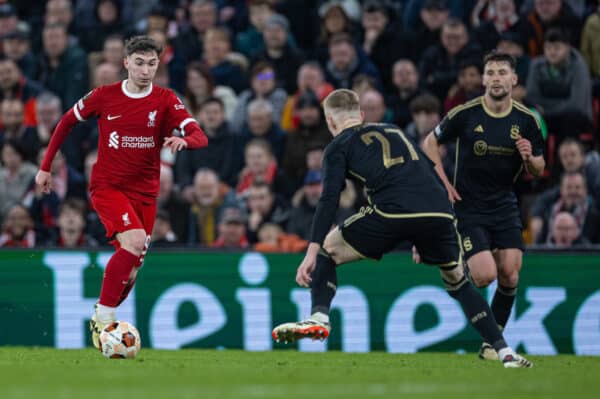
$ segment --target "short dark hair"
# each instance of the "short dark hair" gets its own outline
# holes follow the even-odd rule
[[[85,221],[87,207],[85,202],[78,198],[71,197],[65,199],[60,205],[58,211],[58,215],[62,214],[65,210],[70,209],[75,211],[79,213]]]
[[[141,35],[132,37],[125,42],[125,47],[126,55],[129,56],[135,53],[142,53],[154,51],[159,57],[163,50],[163,48],[159,44],[149,37],[144,35]]]
[[[484,71],[483,70],[480,59],[472,58],[468,58],[459,62],[459,73],[467,69],[472,67],[477,69],[480,74]]]
[[[484,67],[491,62],[505,62],[509,64],[512,70],[515,70],[516,66],[516,62],[515,58],[511,55],[507,53],[496,50],[492,50],[487,54],[485,55],[483,65],[484,63]]]
[[[570,40],[569,35],[567,31],[558,27],[554,27],[547,30],[544,36],[544,42],[555,43],[559,43],[557,42],[563,43],[570,44]]]
[[[337,33],[332,36],[329,40],[329,44],[328,42],[329,47],[330,47],[341,44],[347,44],[352,47],[354,48],[354,43],[352,38],[348,33],[340,32],[342,33]]]
[[[409,106],[411,114],[423,112],[430,114],[434,113],[439,114],[441,109],[441,104],[438,98],[431,94],[426,93],[416,97],[410,102]]]
[[[564,172],[560,177],[560,186],[566,178],[576,176],[581,176],[584,182],[584,184],[587,183],[587,180],[585,175],[583,171],[571,171],[569,172]]]
[[[569,145],[573,145],[577,146],[581,153],[581,154],[585,155],[585,148],[582,142],[572,137],[567,137],[560,143],[559,148],[565,146]]]
[[[223,111],[225,107],[223,100],[217,97],[212,96],[205,99],[205,100],[201,102],[198,108],[198,110],[202,110],[205,106],[212,104],[218,104],[221,108]]]

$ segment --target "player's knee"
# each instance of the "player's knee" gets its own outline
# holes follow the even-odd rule
[[[483,288],[489,286],[497,277],[496,273],[492,271],[486,271],[488,272],[471,273],[471,278],[474,284],[479,288]]]
[[[519,277],[519,273],[517,270],[513,270],[509,271],[501,270],[498,276],[499,285],[500,284],[507,287],[515,287],[518,285]]]
[[[141,231],[131,231],[122,242],[121,246],[125,249],[137,255],[141,255],[145,249],[146,241],[146,236],[145,232]]]

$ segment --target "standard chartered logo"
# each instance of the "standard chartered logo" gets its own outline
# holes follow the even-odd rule
[[[115,149],[124,148],[141,149],[145,149],[154,148],[155,144],[154,137],[150,136],[120,136],[116,131],[110,132],[108,146]]]
[[[292,285],[293,273],[288,276],[269,262],[263,254],[248,253],[234,260],[235,264],[221,261],[232,257],[217,258],[218,264],[206,265],[206,258],[198,254],[198,266],[220,270],[214,276],[205,270],[193,274],[171,272],[177,279],[164,282],[157,280],[151,265],[141,272],[152,279],[142,279],[140,285],[117,310],[117,318],[130,321],[139,327],[148,347],[175,349],[192,346],[211,347],[237,347],[257,351],[272,350],[273,344],[270,333],[275,324],[307,317],[310,313],[310,291]],[[450,344],[471,327],[463,315],[458,303],[448,296],[444,289],[430,284],[416,284],[389,291],[384,295],[376,288],[348,283],[339,286],[332,307],[336,332],[330,342],[299,341],[298,349],[302,351],[323,351],[333,344],[348,352],[365,352],[381,347],[390,352],[418,352],[443,343]],[[557,342],[567,339],[573,343],[567,350],[578,354],[600,355],[600,290],[567,296],[567,287],[556,284],[552,286],[524,286],[524,302],[519,302],[518,311],[513,310],[505,335],[512,346],[524,348],[526,352],[536,354],[558,354]],[[104,269],[111,253],[91,255],[86,252],[47,252],[42,261],[54,274],[53,306],[55,346],[62,348],[79,348],[85,345],[88,333],[85,325],[92,313],[96,298],[85,294],[91,290],[85,284],[94,284],[95,289],[101,281],[85,282],[84,275],[92,263]],[[425,327],[417,321],[424,308],[435,314],[435,321]],[[556,322],[558,312],[561,324],[568,324],[557,331]],[[285,289],[281,286],[284,279],[290,280]],[[230,282],[223,285],[218,280]],[[488,292],[493,295],[494,286]]]

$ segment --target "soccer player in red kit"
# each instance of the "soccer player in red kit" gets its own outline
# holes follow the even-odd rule
[[[187,148],[192,149],[207,146],[208,139],[176,95],[170,90],[152,85],[152,81],[159,65],[159,58],[162,48],[147,36],[136,36],[127,41],[124,65],[128,72],[128,78],[124,81],[94,89],[82,98],[62,117],[53,133],[46,153],[35,180],[45,193],[49,193],[51,180],[50,167],[54,156],[74,125],[91,117],[97,117],[99,130],[98,159],[92,170],[90,186],[90,199],[116,249],[106,266],[99,299],[90,323],[94,346],[99,347],[98,336],[104,327],[115,320],[115,309],[127,296],[134,284],[136,275],[148,247],[156,213],[156,200],[159,190],[160,152],[162,147],[169,147],[173,153]],[[174,129],[179,129],[183,137],[172,136]]]

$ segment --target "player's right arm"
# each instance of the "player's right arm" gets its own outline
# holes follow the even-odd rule
[[[460,133],[460,125],[458,115],[459,112],[454,112],[458,107],[449,112],[433,131],[428,134],[423,143],[423,150],[430,159],[434,162],[436,171],[443,183],[448,193],[448,197],[451,203],[462,200],[459,194],[449,180],[444,170],[439,150],[440,143],[446,142],[458,137]]]
[[[54,130],[49,141],[48,147],[35,179],[36,183],[44,193],[50,193],[51,187],[51,177],[50,170],[52,162],[57,152],[74,126],[79,122],[85,121],[88,117],[93,116],[98,114],[99,105],[102,101],[99,101],[100,89],[95,89],[76,102],[74,106],[67,111],[61,118]]]

